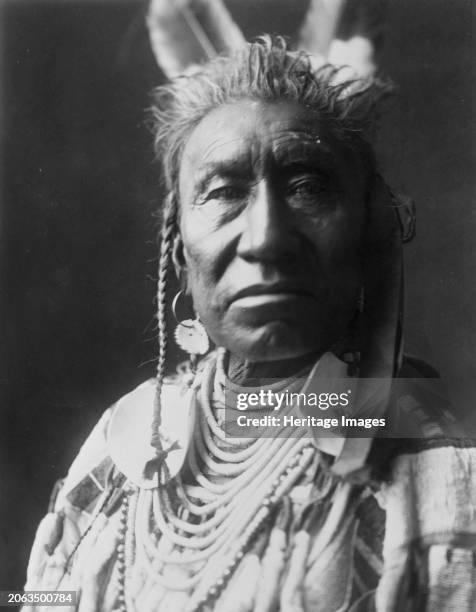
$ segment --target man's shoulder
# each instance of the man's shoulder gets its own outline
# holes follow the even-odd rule
[[[373,461],[387,466],[383,487],[387,500],[387,512],[398,522],[397,517],[405,517],[404,524],[409,531],[406,536],[423,537],[430,543],[433,534],[448,534],[451,540],[456,534],[476,533],[475,511],[476,505],[476,437],[462,426],[450,402],[443,382],[435,369],[419,358],[406,355],[395,383],[392,408],[399,428],[410,435],[386,439],[375,440],[373,450]]]
[[[107,480],[111,467],[111,463],[106,444],[107,430],[113,409],[111,405],[102,415],[86,439],[72,463],[60,489],[57,491],[53,506],[57,509],[72,506],[81,510],[88,510],[90,505],[105,488]]]
[[[154,456],[154,449],[149,445],[156,390],[156,379],[149,379],[139,385],[119,399],[103,413],[77,454],[57,495],[55,504],[57,508],[71,505],[83,511],[89,512],[94,506],[97,500],[107,488],[112,477],[119,472],[136,484],[143,467],[148,460]],[[164,380],[161,393],[162,401],[161,436],[165,439],[183,439],[184,412],[190,408],[190,389],[180,377],[169,377]]]
[[[390,480],[395,464],[410,461],[418,463],[419,454],[438,465],[442,454],[457,455],[464,448],[471,455],[476,452],[476,436],[463,426],[449,399],[444,383],[435,369],[423,360],[413,356],[405,355],[397,378],[393,380],[391,397],[386,414],[387,426],[383,437],[374,439],[368,459],[375,477],[380,481]]]

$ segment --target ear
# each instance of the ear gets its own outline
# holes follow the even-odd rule
[[[187,286],[186,259],[185,261],[183,242],[180,233],[177,234],[174,239],[172,247],[172,259],[176,276],[179,280],[183,290],[187,290]]]

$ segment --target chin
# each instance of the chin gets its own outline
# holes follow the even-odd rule
[[[312,342],[308,332],[290,327],[288,323],[281,321],[275,321],[255,329],[249,329],[237,330],[231,339],[223,344],[230,352],[244,359],[255,362],[274,361],[296,358],[318,351],[319,342]]]

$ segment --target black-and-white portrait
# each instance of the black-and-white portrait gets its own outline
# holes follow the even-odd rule
[[[468,0],[98,0],[2,0],[1,9],[1,211],[2,413],[0,425],[0,604],[33,610],[175,612],[470,612],[476,609],[476,422],[474,209],[474,6]]]

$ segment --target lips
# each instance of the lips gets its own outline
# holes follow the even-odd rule
[[[230,304],[244,298],[264,296],[270,296],[270,299],[278,299],[281,295],[283,299],[287,297],[305,297],[310,298],[315,297],[310,290],[304,287],[302,283],[297,283],[290,281],[282,281],[274,283],[267,283],[250,285],[235,293],[229,301]]]

